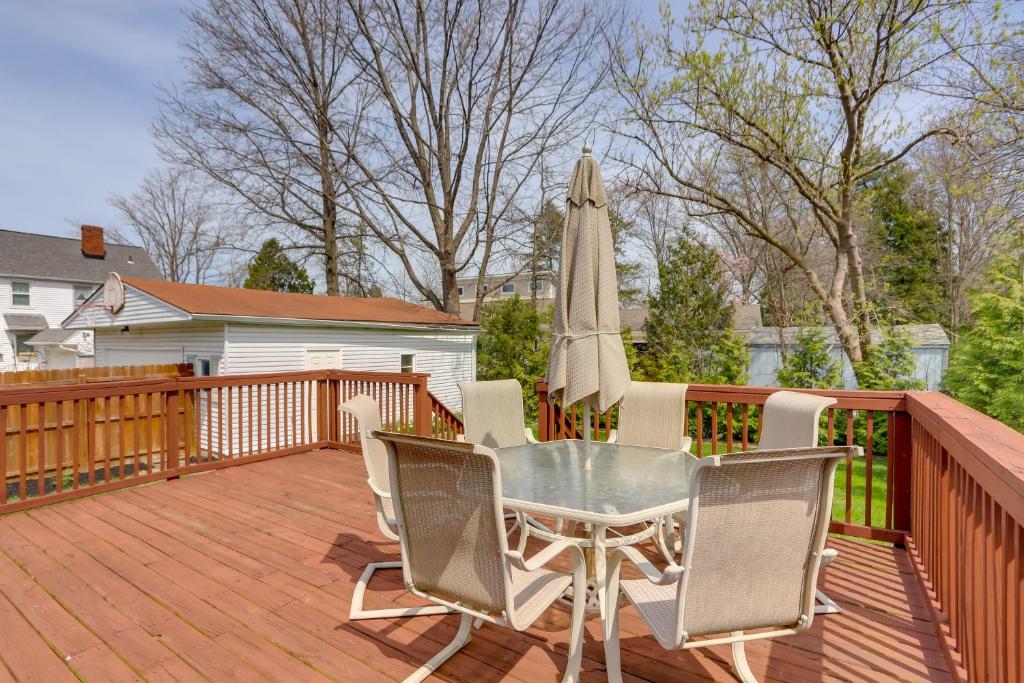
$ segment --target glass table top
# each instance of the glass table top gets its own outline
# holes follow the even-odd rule
[[[500,464],[504,502],[510,507],[613,526],[632,524],[685,508],[688,502],[690,476],[698,460],[688,452],[629,445],[575,440],[560,440],[495,450]],[[593,468],[588,470],[583,466],[589,451]]]

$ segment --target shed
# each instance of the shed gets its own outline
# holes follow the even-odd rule
[[[476,378],[476,338],[481,330],[476,323],[394,298],[353,298],[277,292],[171,282],[133,277],[124,277],[124,305],[116,314],[97,306],[86,306],[72,313],[63,323],[65,330],[94,330],[96,365],[123,365],[192,362],[197,375],[281,372],[321,368],[387,372],[412,371],[430,373],[429,389],[448,406],[462,410],[458,382]],[[103,296],[102,289],[93,294],[88,303],[99,303]]]
[[[754,327],[747,330],[737,330],[740,334],[745,336],[751,355],[748,373],[750,386],[778,386],[775,373],[782,367],[782,345],[793,346],[802,328],[798,327]],[[940,389],[947,366],[950,341],[942,327],[937,324],[898,325],[895,329],[908,335],[911,341],[911,349],[915,359],[914,378],[923,382],[930,391]],[[853,389],[858,386],[850,363],[839,343],[833,327],[818,328],[837,359],[842,358],[842,376],[844,389]],[[880,343],[882,339],[881,331],[876,328],[871,331],[874,343]]]

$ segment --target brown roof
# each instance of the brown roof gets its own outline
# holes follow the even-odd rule
[[[124,283],[187,312],[194,315],[231,316],[347,322],[475,327],[476,323],[429,308],[390,297],[368,298],[330,296],[279,292],[182,283],[132,277],[123,277]]]

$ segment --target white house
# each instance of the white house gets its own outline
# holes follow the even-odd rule
[[[62,321],[89,297],[111,270],[130,275],[159,278],[160,273],[144,250],[138,247],[104,243],[104,228],[82,225],[81,239],[58,237],[0,229],[0,371],[69,368],[92,365],[92,332],[87,330],[65,330],[60,327]]]
[[[72,313],[63,323],[66,330],[94,330],[96,365],[119,365],[191,362],[199,375],[280,372],[320,368],[397,372],[410,371],[430,373],[429,389],[450,408],[462,409],[458,382],[476,378],[476,338],[481,330],[475,323],[428,308],[393,298],[356,298],[287,293],[179,283],[124,276],[124,306],[116,313],[92,306]],[[94,292],[90,301],[102,302],[103,291]]]

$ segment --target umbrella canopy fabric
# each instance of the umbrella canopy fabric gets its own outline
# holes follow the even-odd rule
[[[555,301],[551,349],[548,361],[547,376],[550,395],[567,406],[583,399],[603,413],[620,399],[631,382],[621,337],[617,283],[613,242],[608,214],[607,197],[598,165],[585,146],[583,157],[577,162],[570,181],[564,225],[558,290]]]

